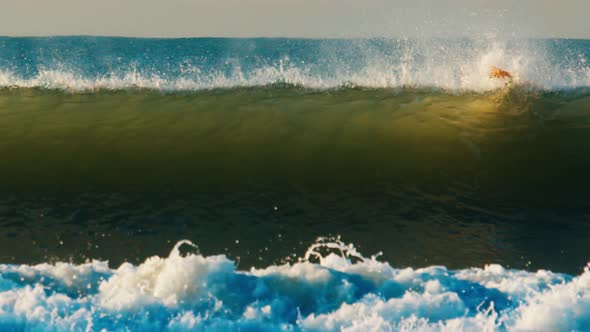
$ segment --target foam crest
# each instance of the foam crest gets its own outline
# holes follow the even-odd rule
[[[553,43],[549,41],[499,41],[491,37],[478,40],[440,40],[338,41],[309,41],[297,46],[277,45],[278,51],[269,44],[259,45],[260,41],[251,41],[256,51],[244,52],[240,49],[230,49],[217,55],[163,54],[147,52],[138,58],[136,49],[128,45],[120,46],[131,54],[122,54],[120,59],[113,55],[87,58],[74,58],[66,53],[54,59],[41,55],[23,63],[8,58],[0,62],[0,87],[40,88],[79,91],[135,89],[147,89],[167,91],[195,91],[220,88],[257,87],[280,83],[314,89],[330,89],[348,86],[375,88],[422,87],[461,91],[487,91],[503,87],[504,81],[489,79],[489,72],[493,65],[510,71],[518,81],[532,84],[542,89],[564,89],[590,86],[590,67],[588,63],[588,50],[585,44],[565,45],[568,41]],[[81,45],[78,52],[93,53],[93,45]],[[33,54],[38,51],[33,48],[29,51]],[[198,43],[193,47],[203,47]]]
[[[530,272],[505,269],[497,265],[453,271],[440,266],[398,269],[373,257],[366,258],[351,245],[336,239],[319,238],[310,248],[302,261],[292,264],[276,265],[245,271],[236,270],[234,263],[223,255],[205,256],[196,253],[180,254],[180,245],[195,246],[189,241],[180,241],[166,258],[154,256],[136,266],[127,262],[116,269],[109,269],[107,262],[94,261],[79,265],[66,263],[27,265],[0,265],[0,329],[31,331],[96,331],[107,330],[182,331],[195,330],[220,331],[241,329],[262,331],[285,330],[320,331],[528,331],[587,330],[590,326],[590,268],[575,277],[544,271]]]

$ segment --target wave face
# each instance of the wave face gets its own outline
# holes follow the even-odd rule
[[[137,266],[127,263],[111,270],[106,262],[94,261],[79,265],[64,263],[30,265],[0,265],[0,329],[12,331],[123,331],[130,330],[153,331],[385,331],[582,331],[590,329],[590,270],[576,277],[546,271],[530,272],[505,269],[498,265],[460,270],[449,270],[442,266],[398,269],[376,259],[362,257],[353,246],[339,242],[322,240],[311,247],[300,262],[241,271],[225,255],[207,256],[196,254],[181,255],[178,247],[191,242],[180,241],[167,258],[153,256]]]
[[[24,89],[0,89],[0,113],[3,117],[0,147],[3,158],[0,168],[1,192],[15,190],[103,188],[107,190],[122,190],[130,186],[157,191],[168,186],[192,191],[220,184],[241,186],[250,184],[281,185],[353,186],[358,183],[374,188],[379,182],[419,184],[444,188],[450,183],[469,183],[492,197],[534,197],[539,187],[562,189],[543,192],[551,197],[585,190],[586,168],[590,163],[587,128],[590,91],[585,88],[558,92],[537,90],[529,86],[516,86],[487,93],[452,93],[427,89],[367,89],[343,88],[332,91],[317,91],[288,86],[270,86],[263,88],[242,88],[184,93],[163,94],[158,91],[101,91],[79,94],[52,90]]]
[[[453,93],[423,89],[370,89],[348,88],[316,91],[289,86],[270,86],[178,93],[139,90],[74,93],[55,90],[17,88],[0,90],[0,214],[2,262],[25,263],[64,260],[84,261],[88,257],[119,263],[126,261],[141,262],[148,255],[165,253],[176,239],[191,238],[209,253],[223,253],[242,264],[260,266],[275,264],[319,236],[338,234],[369,252],[384,251],[384,260],[405,266],[443,265],[453,269],[495,263],[519,269],[544,269],[575,274],[588,262],[590,202],[587,197],[590,173],[589,93],[586,88],[563,91],[540,91],[525,85],[483,93]]]
[[[491,66],[498,66],[510,71],[520,80],[526,81],[544,89],[563,89],[589,86],[590,82],[590,42],[582,40],[529,40],[499,41],[493,38],[450,40],[441,39],[419,40],[308,40],[286,39],[187,39],[173,40],[73,37],[50,38],[0,38],[0,87],[36,87],[79,91],[84,90],[142,88],[171,91],[254,86],[285,83],[316,89],[324,89],[350,85],[375,88],[392,88],[406,86],[429,87],[456,90],[483,91],[499,88],[503,84],[487,79]]]

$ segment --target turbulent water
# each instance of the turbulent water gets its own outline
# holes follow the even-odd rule
[[[541,270],[535,273],[505,269],[498,265],[451,271],[442,266],[396,269],[371,257],[365,259],[350,245],[339,242],[321,242],[309,248],[302,262],[241,271],[236,270],[234,263],[222,255],[205,257],[197,254],[180,255],[178,246],[189,242],[178,243],[167,258],[151,257],[137,267],[126,262],[114,271],[105,262],[95,261],[80,265],[61,263],[30,266],[0,265],[2,318],[0,325],[5,330],[58,330],[225,331],[229,330],[262,331],[388,331],[392,330],[447,331],[484,331],[503,330],[526,331],[587,330],[589,322],[587,314],[590,306],[590,272],[587,268],[581,276],[573,277]],[[321,248],[340,251],[322,256]],[[317,263],[308,262],[310,257],[320,258]]]
[[[590,231],[590,40],[448,40],[144,39],[65,37],[61,38],[0,38],[0,264],[0,330],[31,331],[171,330],[404,331],[590,331],[590,273],[587,269]],[[512,83],[488,78],[492,65],[512,72]]]

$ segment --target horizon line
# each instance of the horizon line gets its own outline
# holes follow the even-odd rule
[[[297,40],[374,40],[381,39],[385,40],[438,39],[482,39],[475,36],[450,36],[446,37],[438,36],[364,36],[338,37],[334,36],[318,37],[294,36],[202,36],[172,36],[168,37],[158,36],[139,36],[117,35],[72,34],[56,34],[54,35],[0,35],[0,38],[12,38],[16,39],[20,38],[25,39],[62,38],[107,38],[130,39],[176,40],[191,39],[268,39]],[[501,38],[507,40],[521,40],[525,39],[532,40],[590,40],[590,37],[558,37],[554,36],[550,37],[545,37],[533,36],[531,37],[517,37]]]

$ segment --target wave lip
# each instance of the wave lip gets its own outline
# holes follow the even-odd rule
[[[190,77],[168,78],[149,73],[143,74],[133,70],[123,72],[119,74],[113,73],[95,77],[87,77],[73,72],[58,70],[41,70],[34,77],[24,78],[9,72],[0,72],[0,88],[38,88],[52,90],[61,90],[73,92],[90,92],[100,90],[127,90],[143,89],[167,92],[186,92],[219,89],[261,87],[276,85],[286,85],[316,90],[321,90],[352,87],[375,89],[418,88],[444,89],[449,91],[482,92],[492,91],[504,87],[505,81],[489,79],[486,68],[472,71],[461,71],[454,74],[450,68],[448,73],[407,73],[395,68],[367,68],[362,72],[341,74],[333,77],[312,76],[307,69],[294,67],[287,70],[271,66],[258,69],[250,73],[237,72],[230,75],[215,72],[200,76]],[[576,74],[577,77],[551,81],[542,79],[536,81],[520,80],[516,81],[532,85],[543,90],[563,90],[590,87],[590,69],[587,80]]]
[[[497,67],[510,71],[518,82],[525,82],[546,90],[590,87],[590,45],[585,41],[553,40],[519,41],[499,41],[492,38],[477,40],[259,40],[145,40],[104,38],[98,40],[72,37],[58,39],[40,39],[33,42],[26,39],[0,39],[0,87],[40,88],[79,91],[132,89],[136,88],[169,91],[194,91],[219,88],[252,87],[283,83],[314,89],[329,89],[347,86],[375,88],[423,87],[465,91],[487,91],[503,87],[504,81],[489,79],[490,68]]]
[[[154,256],[137,266],[127,263],[111,270],[106,262],[94,261],[78,265],[67,263],[29,265],[0,265],[0,326],[1,330],[48,331],[134,330],[157,331],[213,330],[300,331],[483,331],[530,331],[585,330],[590,329],[590,271],[587,267],[582,274],[574,277],[542,270],[534,272],[505,269],[498,265],[460,270],[449,270],[442,266],[398,269],[373,257],[365,258],[352,247],[336,239],[319,239],[300,262],[244,271],[236,270],[234,262],[222,255],[204,256],[197,253],[181,255],[178,247],[190,241],[180,241],[167,258]]]

